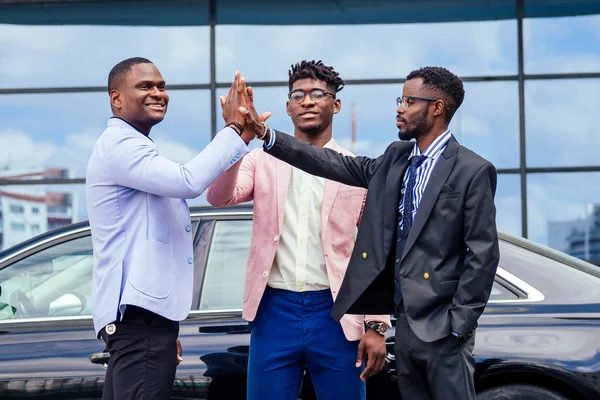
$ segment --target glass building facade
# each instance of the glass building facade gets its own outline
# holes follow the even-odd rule
[[[256,110],[274,112],[269,125],[290,133],[293,127],[285,111],[288,71],[292,63],[314,58],[334,67],[348,84],[339,94],[343,110],[334,117],[334,137],[342,145],[361,155],[377,157],[397,136],[395,99],[400,95],[405,76],[412,70],[428,65],[445,66],[465,80],[466,99],[450,125],[458,141],[493,162],[499,173],[496,201],[499,230],[519,235],[586,259],[597,260],[600,246],[597,206],[600,202],[600,156],[600,128],[594,116],[600,107],[600,14],[535,18],[527,18],[528,1],[501,1],[514,18],[453,21],[451,14],[441,22],[275,25],[273,21],[248,25],[218,22],[220,0],[211,0],[199,12],[207,22],[182,26],[118,25],[118,21],[96,25],[91,15],[88,23],[66,25],[5,23],[0,20],[0,249],[63,224],[87,219],[84,184],[87,160],[110,115],[106,84],[108,72],[117,62],[136,55],[151,59],[163,73],[171,99],[166,119],[154,128],[151,135],[164,156],[184,163],[202,149],[222,125],[218,96],[226,93],[236,70],[240,70],[255,90]],[[203,196],[188,204],[207,204]]]

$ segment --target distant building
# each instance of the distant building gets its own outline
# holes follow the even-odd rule
[[[0,250],[5,249],[41,233],[75,222],[77,218],[77,194],[73,192],[50,192],[45,189],[45,185],[17,186],[8,185],[0,188]],[[38,171],[7,175],[7,171],[3,171],[0,175],[3,179],[45,179],[66,177],[68,171],[60,169],[46,169]]]
[[[548,224],[548,234],[549,246],[557,250],[562,251],[578,258],[586,260],[595,264],[600,265],[600,204],[594,204],[589,207],[588,215],[581,219],[566,221],[550,221]]]

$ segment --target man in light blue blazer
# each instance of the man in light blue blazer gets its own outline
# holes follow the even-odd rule
[[[254,136],[252,132],[243,133],[244,118],[238,111],[245,85],[238,73],[223,107],[223,116],[229,123],[202,152],[185,164],[179,164],[162,157],[149,135],[152,127],[163,120],[169,100],[161,74],[154,64],[143,58],[131,58],[118,63],[109,73],[108,88],[113,116],[95,145],[87,168],[86,181],[87,206],[92,234],[94,257],[93,280],[93,316],[95,331],[106,343],[110,356],[102,399],[169,399],[181,352],[178,340],[179,321],[185,319],[191,307],[193,280],[193,248],[190,215],[185,199],[198,197],[220,175],[248,152],[247,144]]]

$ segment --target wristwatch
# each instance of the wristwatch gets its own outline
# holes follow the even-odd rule
[[[389,328],[387,324],[383,322],[372,321],[368,321],[365,328],[373,330],[377,333],[382,336],[385,336]]]

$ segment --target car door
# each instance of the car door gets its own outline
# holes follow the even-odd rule
[[[102,365],[91,364],[89,354],[103,351],[103,342],[95,340],[91,315],[92,247],[88,228],[67,233],[32,247],[16,255],[13,260],[3,260],[0,272],[0,399],[31,398],[85,398],[96,397],[100,394],[105,370]]]
[[[194,239],[195,277],[195,285],[198,289],[193,301],[193,307],[187,319],[180,324],[180,338],[182,343],[184,360],[177,369],[173,398],[215,399],[242,400],[246,398],[246,379],[250,331],[248,322],[242,319],[243,294],[246,264],[250,244],[251,226],[251,212],[238,214],[212,214],[203,217]]]

